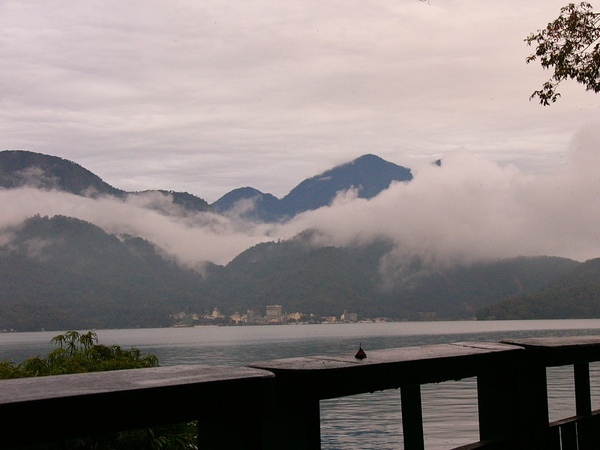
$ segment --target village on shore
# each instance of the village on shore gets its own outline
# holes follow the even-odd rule
[[[286,325],[326,323],[330,324],[341,323],[355,323],[359,322],[358,313],[344,311],[340,316],[319,316],[312,314],[305,314],[300,312],[290,313],[284,313],[282,305],[266,305],[266,316],[257,315],[254,310],[248,310],[244,315],[237,312],[229,316],[221,314],[220,309],[215,307],[211,314],[186,313],[182,312],[172,315],[173,323],[173,327],[185,327],[219,325],[221,326],[234,325]],[[365,318],[361,318],[360,322],[386,322],[391,320],[387,318],[377,318],[373,319]]]

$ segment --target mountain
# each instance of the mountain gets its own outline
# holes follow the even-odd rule
[[[281,304],[286,311],[320,315],[339,315],[345,310],[367,317],[384,316],[400,320],[437,319],[461,319],[492,316],[509,318],[582,317],[596,316],[599,291],[600,259],[583,264],[568,259],[547,257],[509,259],[463,266],[439,267],[428,265],[415,256],[390,260],[391,242],[380,241],[361,246],[337,247],[312,245],[312,233],[307,231],[290,240],[260,244],[241,253],[224,267],[209,263],[201,274],[181,267],[153,243],[134,236],[119,236],[107,233],[93,224],[69,217],[57,216],[51,218],[36,216],[17,226],[0,230],[0,328],[24,330],[165,326],[170,324],[170,315],[182,311],[204,313],[217,306],[226,314],[253,309],[262,314],[267,304]],[[356,188],[359,196],[370,199],[394,182],[408,182],[412,177],[410,170],[387,162],[374,155],[367,155],[302,182],[281,200],[250,187],[234,190],[212,205],[191,194],[158,190],[133,193],[116,189],[77,164],[60,158],[23,151],[0,151],[0,188],[10,189],[25,186],[47,189],[58,189],[78,195],[91,196],[110,195],[120,198],[138,196],[138,203],[167,215],[179,215],[212,209],[248,219],[266,221],[283,220],[307,209],[314,209],[330,203],[339,191]],[[513,299],[499,306],[487,307],[507,299]]]
[[[392,247],[389,242],[381,241],[364,246],[346,247],[316,247],[311,244],[311,232],[306,232],[291,240],[259,244],[242,253],[224,267],[209,263],[203,275],[180,267],[150,242],[136,237],[111,235],[90,223],[64,216],[46,217],[34,216],[19,226],[3,231],[0,247],[0,328],[17,330],[155,327],[171,325],[171,315],[180,311],[206,313],[218,306],[225,315],[252,309],[262,315],[267,304],[281,304],[286,312],[339,316],[345,310],[358,313],[360,317],[388,317],[399,320],[471,319],[477,309],[503,299],[534,292],[550,282],[581,267],[581,263],[561,258],[519,258],[441,269],[427,267],[417,259],[407,257],[401,278],[382,272],[382,262]]]
[[[173,203],[180,206],[186,211],[197,212],[211,209],[206,201],[186,192],[179,192],[160,190],[137,192],[127,192],[109,185],[96,175],[78,164],[62,158],[43,154],[20,150],[8,150],[0,152],[0,187],[11,189],[27,186],[47,190],[58,190],[69,193],[93,198],[102,195],[108,195],[120,198],[158,193],[171,198]],[[160,209],[159,205],[149,205],[155,209]]]
[[[183,310],[204,311],[210,302],[201,276],[196,272],[183,269],[163,256],[150,242],[135,237],[110,235],[94,225],[80,220],[61,216],[51,218],[35,216],[19,226],[4,231],[3,245],[0,245],[0,329],[32,330],[49,329],[120,328],[168,326],[171,322],[169,315]]]
[[[0,186],[8,189],[28,186],[43,189],[54,189],[78,195],[83,195],[93,197],[104,194],[122,197],[126,192],[115,188],[106,183],[99,177],[88,170],[73,162],[58,157],[20,150],[0,151]]]
[[[367,154],[347,163],[336,167],[321,174],[303,181],[282,199],[281,215],[292,217],[301,212],[312,210],[329,205],[339,192],[348,190],[353,188],[357,189],[359,198],[371,199],[389,187],[392,182],[396,181],[403,182],[412,180],[412,175],[410,169],[388,162],[377,156],[371,154]]]
[[[402,320],[439,319],[470,319],[478,308],[513,296],[534,292],[557,277],[574,270],[580,263],[568,259],[547,257],[509,259],[465,266],[431,269],[415,258],[407,257],[400,277],[395,274],[382,274],[381,262],[391,249],[391,244],[383,241],[360,247],[315,247],[310,244],[309,232],[292,240],[259,244],[245,251],[224,267],[213,266],[207,271],[206,280],[223,311],[263,310],[266,304],[280,304],[289,312],[308,312],[323,315],[339,314],[345,310],[356,312],[362,317],[385,316]]]
[[[168,198],[169,202],[180,207],[184,215],[187,212],[196,212],[213,211],[212,207],[204,200],[192,194],[185,192],[179,192],[167,190],[148,190],[136,192],[128,193],[126,197],[141,196],[148,196],[157,195],[162,198]],[[165,208],[164,201],[159,201],[157,202],[151,202],[146,206],[152,209],[160,211],[166,214],[173,214],[174,212],[172,208]]]
[[[211,205],[214,210],[221,213],[230,214],[234,214],[239,217],[250,220],[267,222],[276,221],[280,215],[280,200],[271,194],[265,194],[256,189],[249,187],[243,187],[231,191],[223,196]]]
[[[481,319],[515,320],[532,319],[600,318],[600,258],[585,261],[574,270],[554,280],[546,286],[527,296],[518,296],[481,308],[477,313],[477,317]]]
[[[237,205],[241,205],[244,210],[246,217],[268,221],[275,221],[293,217],[299,213],[320,208],[330,204],[339,192],[357,188],[359,198],[371,199],[389,187],[392,182],[407,182],[413,178],[410,169],[388,162],[377,156],[368,154],[336,167],[311,178],[304,180],[280,200],[270,194],[265,194],[253,188],[248,187],[234,190],[225,195],[211,205],[215,210],[225,213],[234,209]]]
[[[281,199],[250,187],[238,188],[226,194],[210,206],[205,200],[188,193],[163,190],[150,190],[139,192],[127,192],[110,185],[88,170],[71,161],[53,156],[21,150],[0,151],[0,186],[9,189],[27,186],[42,189],[53,189],[89,197],[109,195],[121,198],[136,196],[148,196],[155,193],[172,199],[172,203],[182,208],[182,213],[210,211],[226,214],[234,214],[240,218],[256,221],[271,222],[288,219],[304,211],[313,210],[330,204],[339,192],[357,188],[359,198],[372,198],[389,187],[392,182],[405,182],[413,179],[410,169],[388,162],[377,156],[368,154],[303,181]],[[173,210],[166,210],[163,201],[146,202],[147,207],[169,214]]]
[[[377,283],[377,259],[388,250],[386,245],[363,248],[312,247],[301,237],[294,240],[259,244],[245,251],[224,267],[213,266],[208,268],[206,278],[222,310],[244,312],[249,309],[264,312],[266,304],[281,304],[285,311],[320,315],[340,315],[345,309],[360,313],[362,317],[380,315],[377,305],[378,298],[374,294]]]

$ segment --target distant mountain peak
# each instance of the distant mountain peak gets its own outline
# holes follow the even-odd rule
[[[271,194],[266,194],[254,188],[248,187],[237,188],[223,196],[211,205],[214,210],[221,213],[233,213],[239,217],[251,220],[267,221],[272,221],[276,220],[278,215],[279,201],[276,197]]]
[[[372,154],[369,153],[361,156],[351,161],[350,164],[352,164],[364,162],[369,162],[374,161],[388,163],[384,159],[376,155]]]
[[[100,194],[107,194],[117,196],[123,195],[124,191],[114,188],[93,173],[76,163],[59,157],[21,150],[0,151],[0,186],[8,189],[28,186],[43,189],[56,189],[74,194],[94,197]]]
[[[96,197],[100,195],[109,195],[123,199],[126,195],[135,196],[145,195],[154,192],[170,197],[173,203],[188,211],[197,212],[211,209],[206,201],[186,192],[180,192],[161,190],[151,190],[140,192],[127,192],[116,188],[103,181],[100,177],[76,163],[60,157],[22,150],[6,150],[0,152],[0,187],[11,189],[23,187],[30,187],[47,190],[57,190],[88,197]],[[151,206],[154,209],[162,209]]]
[[[366,154],[303,181],[281,199],[248,186],[236,189],[226,194],[211,205],[198,197],[188,193],[159,190],[152,190],[140,192],[127,192],[113,187],[88,170],[73,162],[62,158],[23,150],[0,151],[0,187],[11,189],[26,186],[50,190],[58,190],[88,197],[95,197],[101,195],[110,195],[121,198],[128,196],[143,196],[155,192],[171,197],[174,204],[182,209],[183,213],[213,210],[217,212],[233,215],[238,218],[270,222],[286,220],[300,213],[329,205],[339,193],[352,189],[356,189],[360,198],[371,199],[389,187],[393,181],[407,182],[413,178],[410,169],[391,163],[374,154]],[[147,207],[170,213],[174,210],[161,202],[147,203]]]
[[[337,166],[302,182],[280,200],[270,194],[265,194],[253,188],[248,187],[236,189],[226,194],[211,205],[216,211],[223,212],[230,211],[242,202],[254,202],[251,214],[247,212],[245,216],[267,221],[285,220],[305,211],[314,210],[330,204],[339,192],[355,188],[360,198],[371,198],[388,188],[393,181],[410,181],[412,177],[411,170],[389,162],[378,156],[371,154],[366,154],[348,162]]]
[[[358,190],[358,197],[369,199],[374,197],[389,187],[393,181],[407,182],[413,179],[410,169],[389,162],[378,156],[371,154],[366,154],[351,161],[337,166],[318,175],[303,181],[286,196],[281,200],[285,205],[284,209],[287,215],[291,217],[298,213],[329,205],[338,193],[354,188]]]

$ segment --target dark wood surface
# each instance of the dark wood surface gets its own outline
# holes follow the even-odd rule
[[[600,361],[600,336],[571,336],[536,338],[503,340],[502,343],[520,346],[527,350],[529,362],[548,367],[579,363],[583,362],[587,363],[591,362]]]
[[[591,347],[600,346],[600,336],[596,335],[590,335],[586,336],[570,336],[548,337],[536,338],[514,339],[502,340],[501,342],[503,343],[516,345],[533,348],[535,347],[540,348],[549,348],[570,347],[574,346],[581,347]]]
[[[500,343],[474,342],[464,342],[460,343],[443,344],[413,347],[405,347],[371,351],[364,349],[368,358],[358,359],[351,355],[302,357],[281,359],[252,363],[250,367],[274,371],[278,373],[285,371],[342,369],[361,366],[369,366],[385,364],[396,364],[437,361],[441,361],[447,358],[462,357],[475,357],[500,352],[518,352],[523,350],[510,345]]]
[[[4,380],[0,380],[0,405],[36,400],[39,401],[47,399],[123,392],[129,391],[179,387],[189,385],[204,386],[206,390],[211,390],[211,383],[224,382],[232,380],[248,380],[274,377],[273,373],[245,367],[206,366],[190,365],[180,365],[176,366],[138,369],[117,371],[62,375]]]
[[[522,362],[523,347],[496,343],[463,342],[461,343],[432,345],[417,347],[408,347],[371,351],[365,347],[367,358],[360,360],[351,355],[328,356],[281,359],[250,364],[252,367],[271,371],[276,374],[275,382],[282,389],[297,390],[311,385],[310,394],[319,399],[324,399],[388,389],[393,389],[412,384],[424,384],[471,377],[486,372],[510,369]]]
[[[218,424],[225,424],[241,430],[240,436],[248,435],[259,422],[265,407],[269,383],[274,377],[273,373],[244,367],[196,366],[191,365],[65,375],[5,380],[0,380],[0,432],[2,436],[2,449],[17,445],[26,445],[122,430],[199,420],[209,428],[216,429]]]

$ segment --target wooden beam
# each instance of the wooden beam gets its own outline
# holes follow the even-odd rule
[[[0,432],[3,447],[27,445],[114,431],[118,431],[200,419],[217,420],[235,427],[239,421],[244,422],[247,417],[259,417],[263,412],[269,383],[274,377],[273,373],[244,367],[204,366],[189,365],[41,377],[4,380],[0,381]],[[227,448],[218,445],[214,448]]]

